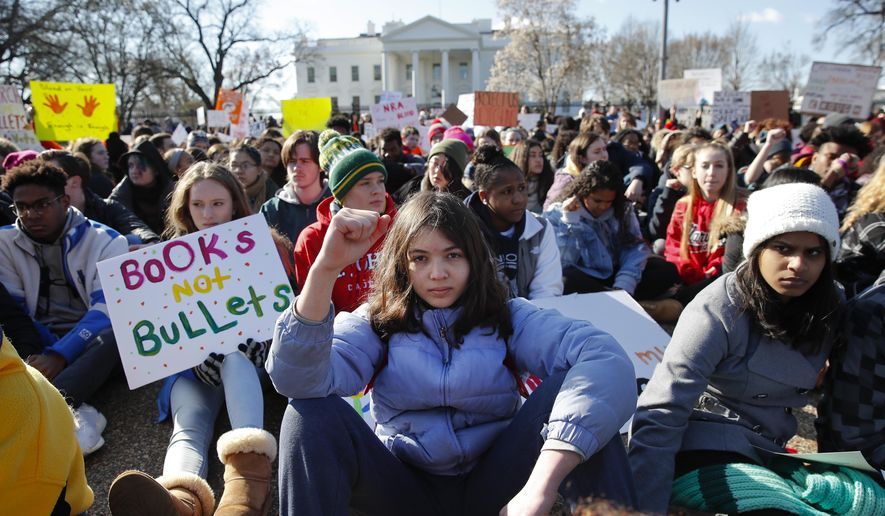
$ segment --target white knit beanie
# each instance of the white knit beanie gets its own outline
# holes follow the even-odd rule
[[[789,183],[766,188],[753,193],[749,198],[747,205],[747,221],[744,233],[743,254],[748,258],[756,247],[774,236],[791,232],[811,232],[822,236],[828,244],[831,259],[835,259],[840,246],[839,221],[836,209],[828,194],[821,188],[815,185],[804,183]]]

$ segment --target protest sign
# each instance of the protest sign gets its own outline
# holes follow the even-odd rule
[[[107,138],[109,133],[117,131],[115,84],[89,84],[30,81],[32,100],[35,111],[35,127],[37,138],[41,140],[72,140],[82,137],[94,137],[103,140]]]
[[[201,106],[196,109],[197,124],[201,126],[206,126],[206,112],[205,107]]]
[[[281,101],[281,107],[283,119],[283,133],[287,137],[293,132],[297,130],[316,130],[321,131],[325,129],[325,124],[330,117],[332,112],[331,97],[324,97],[322,98],[310,98],[285,100]]]
[[[237,123],[231,122],[230,127],[230,136],[234,139],[241,140],[251,136],[251,131],[249,119],[249,109],[247,105],[243,105],[241,109]]]
[[[98,269],[119,352],[129,386],[133,389],[199,364],[212,352],[227,354],[237,351],[237,346],[251,337],[258,340],[271,339],[277,316],[289,306],[292,290],[263,215],[257,214],[142,249],[98,263]]]
[[[538,113],[519,113],[518,116],[518,125],[523,128],[529,131],[534,131],[537,124],[540,120],[541,115]]]
[[[384,90],[379,97],[379,102],[384,103],[396,101],[400,100],[403,96],[401,91],[394,91]]]
[[[454,104],[450,104],[444,112],[439,116],[449,122],[453,126],[459,126],[465,122],[468,118],[468,115],[463,112]]]
[[[565,316],[575,319],[588,321],[615,338],[630,358],[634,366],[639,394],[651,377],[656,365],[662,361],[664,350],[669,342],[670,337],[642,308],[630,295],[621,290],[588,294],[574,294],[565,296],[530,300],[537,306],[547,309],[555,309]],[[626,432],[629,428],[629,422],[622,427],[621,432]]]
[[[460,94],[457,103],[457,108],[468,117],[461,125],[466,126],[474,126],[474,112],[475,96],[472,92],[468,94]]]
[[[881,67],[853,65],[821,62],[813,62],[808,81],[803,94],[803,99],[800,111],[804,113],[819,115],[834,113],[846,114],[855,119],[864,119],[869,116],[873,97],[882,71]]]
[[[697,85],[695,93],[695,105],[707,105],[714,102],[714,93],[722,89],[722,72],[720,68],[712,68],[708,69],[687,69],[683,71],[683,79],[697,79]]]
[[[32,150],[41,151],[44,150],[35,134],[33,125],[29,120],[21,100],[18,88],[11,85],[0,85],[0,136],[13,142],[21,150]]]
[[[174,131],[171,135],[171,139],[172,139],[176,146],[180,146],[185,143],[188,135],[187,131],[183,124],[179,123]]]
[[[219,110],[206,110],[206,123],[207,127],[212,128],[221,128],[228,127],[230,124],[229,118],[227,113],[223,111]]]
[[[715,91],[712,109],[712,126],[717,127],[723,125],[741,124],[750,119],[750,111],[751,93],[739,91]]]
[[[244,97],[243,93],[237,91],[219,88],[218,97],[216,104],[215,109],[227,113],[228,120],[232,126],[239,123],[244,102]]]
[[[375,104],[370,107],[372,122],[376,130],[388,128],[393,128],[400,129],[405,126],[409,125],[414,126],[418,125],[418,112],[416,99],[412,97],[407,97],[399,100]]]
[[[688,109],[697,107],[698,103],[695,95],[698,85],[698,79],[670,79],[658,81],[658,101],[660,106],[665,109],[673,107]]]
[[[779,91],[752,91],[750,105],[750,119],[760,121],[771,118],[783,120],[789,120],[789,108],[790,104],[789,93],[784,89]]]
[[[519,109],[519,93],[507,92],[474,91],[473,116],[473,125],[498,126],[504,126],[511,127],[517,125],[517,117]]]

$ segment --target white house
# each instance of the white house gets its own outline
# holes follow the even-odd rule
[[[496,38],[489,19],[481,19],[466,23],[450,23],[432,16],[426,16],[411,23],[387,22],[378,34],[373,23],[369,21],[366,33],[354,38],[319,39],[315,45],[316,59],[312,62],[296,62],[297,98],[332,97],[333,110],[352,111],[367,110],[371,104],[378,102],[382,91],[401,91],[403,95],[415,97],[420,107],[438,107],[457,102],[458,95],[484,89],[497,51],[505,46],[508,41]]]

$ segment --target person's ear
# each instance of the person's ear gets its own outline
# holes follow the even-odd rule
[[[67,186],[74,189],[78,189],[82,188],[82,177],[78,176],[70,176],[67,180]]]
[[[478,195],[480,199],[483,204],[487,204],[488,198],[487,192],[480,190],[478,190]]]

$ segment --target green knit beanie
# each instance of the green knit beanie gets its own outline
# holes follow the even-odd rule
[[[433,146],[428,156],[428,161],[434,156],[440,154],[444,154],[446,158],[454,161],[457,165],[459,171],[463,173],[468,161],[468,147],[464,142],[458,139],[451,138],[442,140]]]
[[[320,156],[319,161],[320,167],[328,173],[330,188],[335,199],[341,202],[349,191],[360,179],[373,172],[380,172],[386,180],[387,172],[379,157],[367,149],[355,138],[351,136],[343,136],[333,130],[325,130],[319,137]]]

